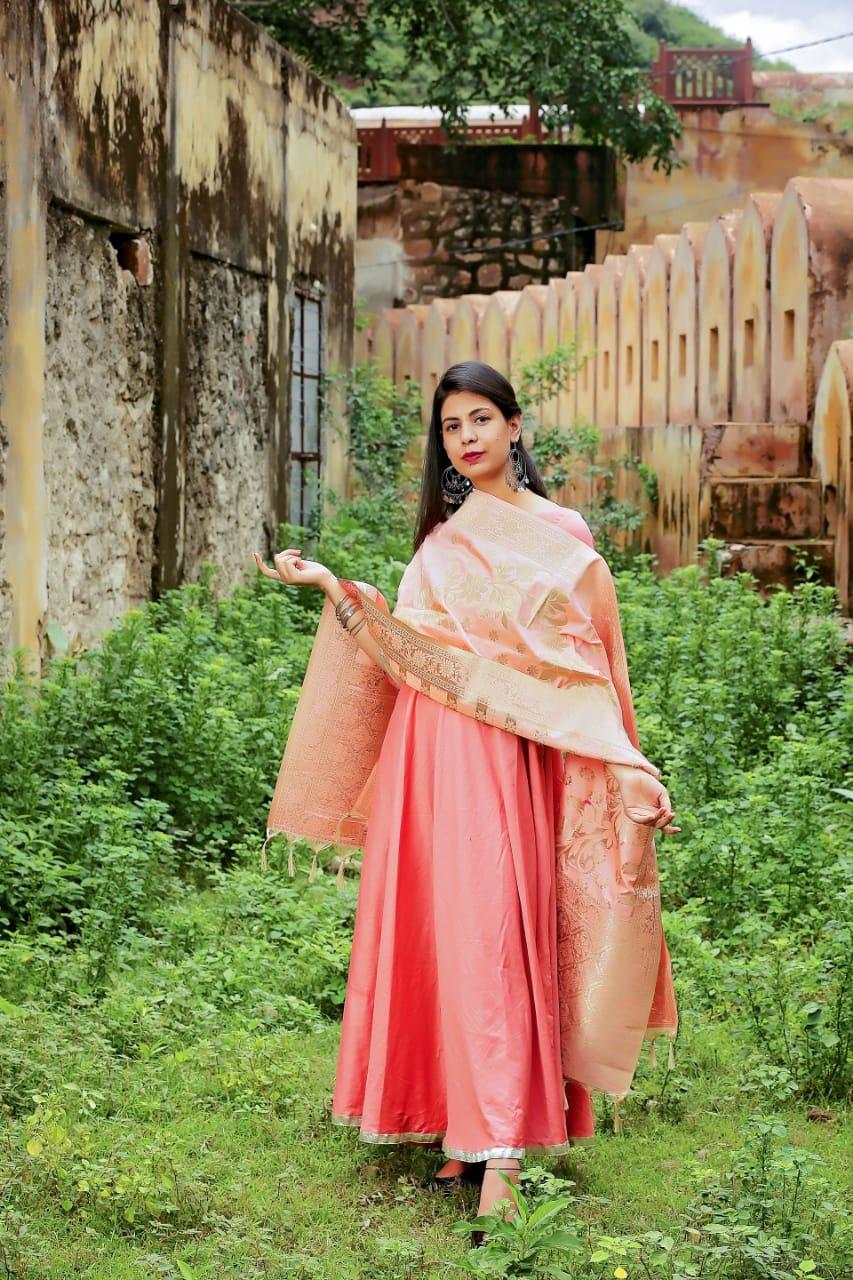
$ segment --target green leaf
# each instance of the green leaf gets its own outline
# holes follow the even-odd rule
[[[566,1197],[559,1200],[553,1199],[547,1201],[535,1209],[529,1216],[528,1224],[531,1228],[537,1225],[541,1225],[560,1214],[571,1202],[570,1198]]]
[[[584,1247],[582,1241],[568,1230],[558,1229],[542,1236],[538,1242],[541,1248],[551,1248],[572,1251],[579,1250]]]

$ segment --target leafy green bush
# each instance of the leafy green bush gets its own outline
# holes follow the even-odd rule
[[[451,1267],[474,1275],[585,1278],[628,1280],[630,1276],[658,1277],[662,1280],[690,1280],[701,1275],[709,1280],[772,1280],[840,1280],[853,1248],[853,1217],[833,1192],[822,1170],[822,1158],[789,1142],[787,1126],[778,1115],[755,1112],[745,1121],[741,1145],[730,1154],[727,1166],[719,1172],[696,1159],[687,1162],[694,1195],[687,1205],[680,1224],[668,1232],[655,1230],[611,1236],[592,1232],[583,1219],[587,1197],[574,1192],[575,1183],[536,1167],[521,1171],[518,1188],[505,1179],[517,1212],[508,1217],[501,1204],[485,1216],[455,1224],[452,1230],[465,1234],[477,1226],[486,1232],[485,1248],[470,1251],[464,1261]]]

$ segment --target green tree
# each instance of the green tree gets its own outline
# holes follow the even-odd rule
[[[459,136],[468,104],[487,101],[504,110],[517,101],[535,97],[546,128],[569,127],[577,140],[611,146],[628,162],[651,156],[655,166],[669,170],[680,126],[675,111],[655,93],[642,69],[637,66],[636,27],[621,0],[494,0],[489,4],[459,0],[344,0],[332,7],[311,9],[292,0],[244,0],[236,6],[267,28],[281,43],[305,59],[319,75],[339,85],[384,92],[392,88],[388,72],[400,59],[388,56],[403,49],[407,65],[418,67],[424,105],[439,107],[448,134]]]

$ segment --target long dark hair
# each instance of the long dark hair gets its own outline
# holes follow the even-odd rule
[[[490,365],[477,361],[467,361],[451,365],[440,378],[435,390],[423,465],[421,494],[413,542],[413,552],[417,551],[421,543],[437,524],[448,519],[457,508],[444,500],[441,484],[442,473],[451,464],[443,443],[441,412],[445,399],[453,392],[466,391],[481,395],[493,403],[506,419],[521,413],[514,388],[504,376]],[[516,447],[526,466],[529,488],[538,495],[547,498],[547,491],[529,452],[519,436]]]

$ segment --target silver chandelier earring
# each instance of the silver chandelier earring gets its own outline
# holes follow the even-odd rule
[[[450,465],[443,472],[441,482],[442,493],[445,500],[448,504],[457,505],[463,502],[473,488],[471,480],[464,476],[454,467]]]
[[[529,482],[524,459],[520,453],[516,441],[512,441],[506,467],[506,477],[508,485],[515,491],[527,488]]]

